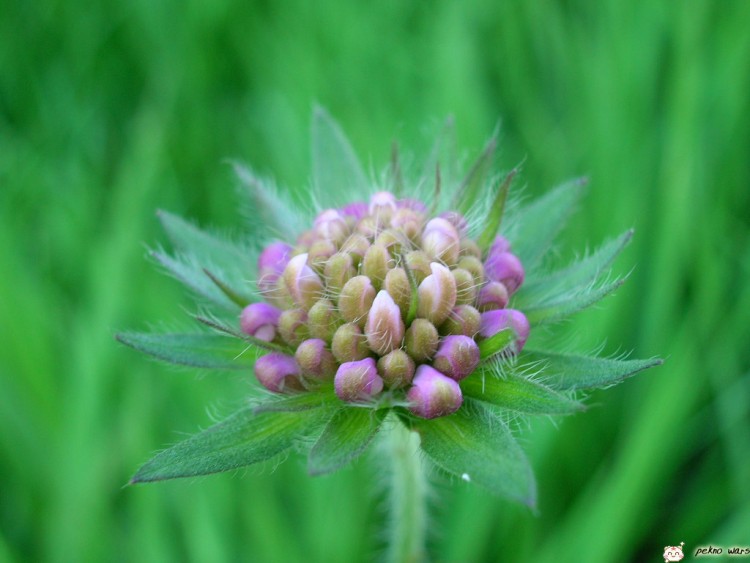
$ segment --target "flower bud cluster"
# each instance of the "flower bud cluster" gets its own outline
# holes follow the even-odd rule
[[[378,192],[367,202],[358,202],[319,213],[311,229],[298,237],[295,246],[276,241],[264,249],[258,261],[258,287],[266,302],[250,304],[243,311],[239,322],[244,333],[295,352],[270,352],[255,363],[255,373],[260,383],[273,392],[307,389],[322,381],[332,381],[337,395],[344,402],[367,402],[387,391],[405,397],[413,414],[431,419],[456,412],[463,400],[458,382],[472,374],[480,362],[479,342],[509,328],[516,337],[503,354],[519,353],[529,334],[529,325],[522,312],[507,308],[510,297],[524,282],[524,268],[505,238],[498,237],[484,255],[467,233],[467,221],[457,212],[447,212],[431,218],[423,202],[397,198],[389,192]]]

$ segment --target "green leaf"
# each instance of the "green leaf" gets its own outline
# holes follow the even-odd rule
[[[242,340],[220,334],[202,333],[145,333],[127,332],[115,334],[116,339],[124,344],[168,363],[207,368],[226,369],[246,369],[253,366],[256,359],[268,351]]]
[[[580,411],[585,408],[583,404],[568,398],[539,383],[534,382],[515,374],[506,374],[499,378],[489,370],[484,370],[463,380],[460,385],[465,396],[499,407],[520,413],[536,415],[563,415]]]
[[[298,439],[310,433],[321,421],[327,412],[324,408],[304,411],[255,414],[251,408],[244,408],[224,421],[158,454],[138,470],[130,484],[210,474],[231,470],[270,459],[293,446]]]
[[[509,497],[534,508],[536,502],[536,486],[531,468],[524,453],[506,425],[491,408],[467,397],[462,408],[452,415],[431,420],[417,421],[414,426],[421,436],[423,452],[441,469],[457,477],[480,485],[497,494]]]
[[[587,288],[579,293],[561,296],[556,300],[551,302],[525,308],[524,312],[531,326],[535,326],[555,322],[592,305],[613,292],[624,283],[625,279],[620,279],[599,287]]]
[[[492,169],[495,152],[497,145],[497,138],[494,134],[487,142],[482,152],[462,182],[455,196],[453,203],[453,208],[458,209],[461,213],[466,214],[476,202],[483,189],[488,174]]]
[[[196,261],[194,257],[188,256],[181,256],[174,258],[164,253],[154,251],[150,255],[173,276],[192,290],[198,295],[204,298],[226,310],[236,312],[239,308],[205,273],[201,264]]]
[[[322,434],[312,449],[308,459],[308,470],[311,475],[316,475],[332,472],[344,466],[364,452],[380,428],[387,413],[387,409],[376,410],[362,407],[344,407],[335,414],[325,428]]]
[[[480,351],[480,358],[483,360],[488,358],[500,352],[513,342],[514,336],[514,332],[510,329],[504,329],[495,334],[494,335],[479,342],[478,346]]]
[[[514,177],[518,174],[518,169],[513,169],[508,173],[503,181],[497,189],[494,200],[489,209],[485,221],[485,225],[482,232],[477,240],[478,247],[484,252],[492,243],[500,227],[510,186]]]
[[[356,155],[348,140],[340,127],[324,109],[318,106],[313,110],[312,131],[313,191],[315,202],[320,208],[336,208],[350,201],[352,194],[367,194],[369,184]]]
[[[616,257],[629,242],[632,238],[633,230],[629,230],[617,238],[604,244],[595,252],[589,256],[585,257],[562,269],[537,279],[527,281],[514,297],[514,307],[524,310],[529,306],[557,300],[564,295],[577,294],[589,287],[603,274],[609,271],[609,267]]]
[[[532,270],[545,254],[571,214],[580,197],[587,182],[586,178],[580,178],[568,182],[559,186],[520,210],[516,216],[515,227],[509,237],[513,244],[513,251],[521,260],[527,270]]]
[[[626,360],[557,353],[531,349],[524,348],[523,358],[530,363],[538,364],[534,368],[543,370],[545,381],[550,387],[560,390],[569,390],[599,388],[614,385],[639,372],[663,363],[662,359],[632,360]]]
[[[254,407],[254,411],[256,414],[268,412],[291,412],[307,410],[332,405],[340,404],[339,400],[334,393],[332,389],[307,391],[291,395],[279,397],[261,404]]]

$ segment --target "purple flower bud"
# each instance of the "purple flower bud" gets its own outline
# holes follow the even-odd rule
[[[524,269],[519,259],[513,254],[509,252],[502,252],[498,253],[489,253],[484,265],[485,267],[485,274],[488,279],[494,281],[498,281],[504,284],[511,295],[520,287],[524,280]]]
[[[481,315],[475,308],[469,305],[457,305],[451,312],[448,318],[440,327],[440,334],[445,335],[463,335],[473,337],[479,332],[481,320]]]
[[[365,328],[365,332],[369,346],[375,353],[382,356],[400,346],[404,336],[405,326],[401,318],[401,311],[387,291],[381,290],[375,298],[368,314]]]
[[[454,226],[458,232],[460,236],[466,236],[468,229],[468,223],[462,214],[455,211],[445,211],[447,212],[440,213],[438,217],[442,218],[446,220]]]
[[[314,230],[317,236],[336,243],[337,245],[342,243],[349,235],[349,227],[344,216],[334,209],[327,209],[319,214],[314,221]]]
[[[400,388],[406,386],[412,381],[415,370],[415,364],[413,360],[407,353],[400,349],[396,349],[379,359],[377,363],[377,369],[379,374],[388,388]]]
[[[240,321],[242,331],[261,340],[271,342],[275,338],[281,313],[279,309],[271,305],[264,303],[253,303],[244,308],[241,314]]]
[[[334,380],[334,386],[336,394],[343,402],[360,402],[365,401],[381,392],[384,384],[376,369],[376,364],[374,358],[366,358],[362,360],[343,363],[337,370]]]
[[[353,217],[358,220],[362,219],[367,214],[368,210],[368,204],[365,202],[354,202],[344,206],[341,210],[341,214]]]
[[[482,312],[505,308],[509,300],[508,291],[502,282],[491,281],[484,286],[480,291],[477,300],[477,308]]]
[[[405,333],[405,348],[408,354],[417,362],[423,362],[432,358],[438,346],[439,338],[437,330],[433,324],[425,319],[418,318],[414,320]]]
[[[385,213],[389,214],[396,210],[396,198],[392,193],[384,191],[377,192],[371,196],[368,210],[370,215],[377,215]]]
[[[522,312],[512,309],[500,309],[482,313],[481,318],[480,335],[486,338],[490,337],[501,331],[509,328],[514,332],[516,339],[512,346],[512,353],[520,353],[529,335],[530,327],[527,318]]]
[[[268,269],[275,272],[280,275],[283,271],[291,257],[292,247],[285,243],[281,242],[273,242],[266,247],[260,254],[258,260],[258,271]]]
[[[341,363],[349,362],[363,359],[369,356],[371,352],[368,346],[366,338],[363,333],[361,328],[355,323],[346,323],[338,328],[334,334],[331,347],[333,355]]]
[[[326,348],[326,343],[320,339],[310,339],[302,342],[298,347],[295,353],[295,360],[305,374],[319,380],[332,380],[337,370],[338,365],[331,351]]]
[[[415,199],[409,198],[400,199],[396,204],[399,209],[406,209],[414,211],[421,214],[427,212],[427,206],[421,201]]]
[[[478,346],[474,340],[468,336],[458,335],[453,336],[448,336],[443,339],[432,362],[432,366],[440,372],[457,381],[459,381],[471,374],[477,366],[480,360],[480,351]]]
[[[290,390],[301,390],[304,388],[300,378],[300,368],[294,358],[277,352],[272,352],[257,359],[254,366],[254,372],[258,380],[264,387],[273,392],[280,393]]]
[[[459,409],[463,401],[461,390],[457,382],[444,375],[430,366],[422,364],[417,368],[412,387],[408,390],[407,397],[410,402],[409,411],[422,418],[431,419],[451,414]]]
[[[376,292],[369,278],[365,276],[355,276],[348,281],[342,289],[339,298],[338,305],[341,315],[346,321],[357,323],[360,327],[364,327],[369,312],[375,298]]]
[[[434,262],[430,265],[432,273],[423,280],[418,288],[418,305],[417,316],[427,319],[437,326],[444,322],[455,305],[457,294],[456,282],[449,269],[441,264]]]
[[[307,264],[308,254],[304,253],[296,256],[291,259],[287,265],[283,273],[283,277],[285,285],[289,293],[296,304],[307,310],[308,310],[320,296],[323,290],[323,285],[318,275]]]
[[[422,234],[422,246],[425,252],[432,260],[441,261],[450,266],[455,265],[458,259],[460,248],[460,241],[459,234],[455,226],[447,220],[443,218],[434,218],[427,223]]]

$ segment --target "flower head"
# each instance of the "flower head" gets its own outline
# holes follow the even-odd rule
[[[619,286],[607,280],[608,265],[630,238],[629,232],[571,266],[550,274],[545,272],[550,233],[556,232],[583,189],[583,182],[568,183],[526,207],[514,207],[513,221],[502,221],[514,170],[498,183],[490,173],[494,139],[463,179],[419,178],[405,182],[397,165],[375,188],[368,182],[341,130],[323,111],[316,111],[314,123],[314,201],[319,211],[307,218],[247,170],[239,169],[255,204],[268,206],[262,215],[276,222],[268,230],[289,235],[286,241],[267,242],[253,258],[252,251],[204,233],[195,254],[155,255],[162,264],[218,309],[217,315],[196,317],[217,332],[169,335],[121,334],[120,340],[160,358],[201,367],[251,368],[262,390],[250,405],[212,429],[159,455],[137,473],[134,482],[219,471],[236,467],[238,458],[224,453],[243,447],[242,463],[261,461],[312,438],[311,471],[317,473],[334,469],[362,452],[389,412],[392,421],[420,432],[423,451],[445,471],[461,476],[465,465],[482,468],[471,479],[495,491],[533,504],[534,484],[524,456],[507,426],[508,419],[531,414],[559,415],[575,412],[582,406],[571,396],[575,390],[611,385],[659,361],[604,359],[552,350],[533,340],[537,326],[549,325],[593,303]],[[174,239],[194,228],[172,215],[160,216]],[[194,461],[173,469],[175,456]],[[227,313],[236,317],[236,325],[226,324]],[[198,237],[185,236],[186,247]]]

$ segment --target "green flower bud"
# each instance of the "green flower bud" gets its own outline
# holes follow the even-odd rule
[[[347,323],[340,326],[336,331],[333,336],[331,348],[334,356],[340,363],[355,361],[363,359],[369,356],[371,352],[361,328],[356,323]]]
[[[327,299],[319,299],[313,306],[308,313],[309,326],[310,334],[315,338],[323,340],[327,343],[331,342],[333,335],[338,327],[343,324],[343,320],[336,309],[333,303]]]
[[[480,329],[481,321],[481,315],[479,311],[470,305],[459,305],[452,310],[449,316],[440,327],[439,331],[441,335],[463,335],[473,337],[477,334]]]
[[[327,293],[334,297],[338,296],[346,282],[357,274],[354,266],[352,256],[345,253],[337,253],[332,256],[325,265],[324,273]]]
[[[383,231],[378,235],[373,244],[382,246],[387,249],[390,254],[400,254],[403,247],[410,245],[409,239],[405,235],[405,234],[395,229],[390,228]]]
[[[408,312],[411,300],[411,288],[405,270],[399,267],[391,269],[386,276],[384,286],[400,309],[402,318],[405,319]]]
[[[285,286],[295,303],[299,306],[307,310],[310,308],[321,295],[323,290],[323,284],[319,277],[311,267],[307,264],[308,254],[300,254],[292,258],[287,265],[282,276]]]
[[[437,349],[439,341],[438,331],[432,323],[425,319],[418,318],[413,321],[411,325],[407,330],[404,338],[404,342],[407,353],[417,362],[423,362],[429,360],[434,354]]]
[[[461,268],[456,268],[451,272],[455,280],[457,289],[456,304],[470,304],[474,302],[477,294],[477,287],[475,284],[474,279],[470,272]]]
[[[308,254],[308,261],[311,267],[318,272],[323,272],[326,263],[337,251],[336,245],[332,241],[325,239],[317,239],[310,247]]]
[[[422,251],[416,250],[408,253],[405,258],[408,266],[414,274],[417,284],[420,284],[425,278],[431,274],[430,261],[429,257]]]
[[[432,260],[442,262],[450,266],[455,265],[458,260],[460,247],[460,241],[458,232],[455,226],[447,220],[441,217],[437,217],[429,221],[426,225],[422,234],[422,246],[425,252]]]
[[[307,312],[302,309],[289,309],[282,312],[279,318],[278,327],[278,331],[284,341],[289,345],[295,347],[310,336],[308,325],[308,317]]]
[[[367,315],[375,298],[376,291],[370,280],[367,276],[360,275],[352,278],[345,284],[340,293],[338,304],[341,315],[347,322],[354,322],[363,328],[367,319]]]
[[[443,323],[456,303],[456,281],[448,268],[441,264],[434,262],[430,265],[432,274],[424,279],[418,287],[418,305],[417,316],[428,320],[438,326]]]
[[[295,355],[295,360],[302,370],[303,374],[318,380],[332,380],[338,368],[338,364],[330,350],[327,349],[324,341],[320,339],[315,338],[303,341],[297,348]]]
[[[481,260],[482,255],[481,250],[475,241],[471,239],[466,238],[461,240],[460,246],[460,250],[459,255],[462,257],[474,257]]]
[[[458,263],[456,267],[469,271],[474,279],[474,286],[480,286],[485,282],[484,266],[479,258],[472,256],[463,256]]]
[[[359,265],[371,244],[369,240],[362,233],[354,233],[341,245],[341,252],[344,252],[352,256],[354,266]]]
[[[389,264],[391,259],[390,255],[385,247],[379,244],[373,244],[368,250],[365,255],[362,264],[362,272],[365,276],[369,277],[376,290],[380,289],[389,269]]]
[[[401,388],[406,386],[412,381],[415,370],[415,364],[411,357],[404,351],[400,349],[396,349],[379,359],[377,363],[377,371],[387,387],[392,388]]]
[[[391,220],[391,226],[401,232],[413,242],[421,241],[421,234],[423,223],[423,216],[415,210],[406,208],[402,208],[397,210]]]

